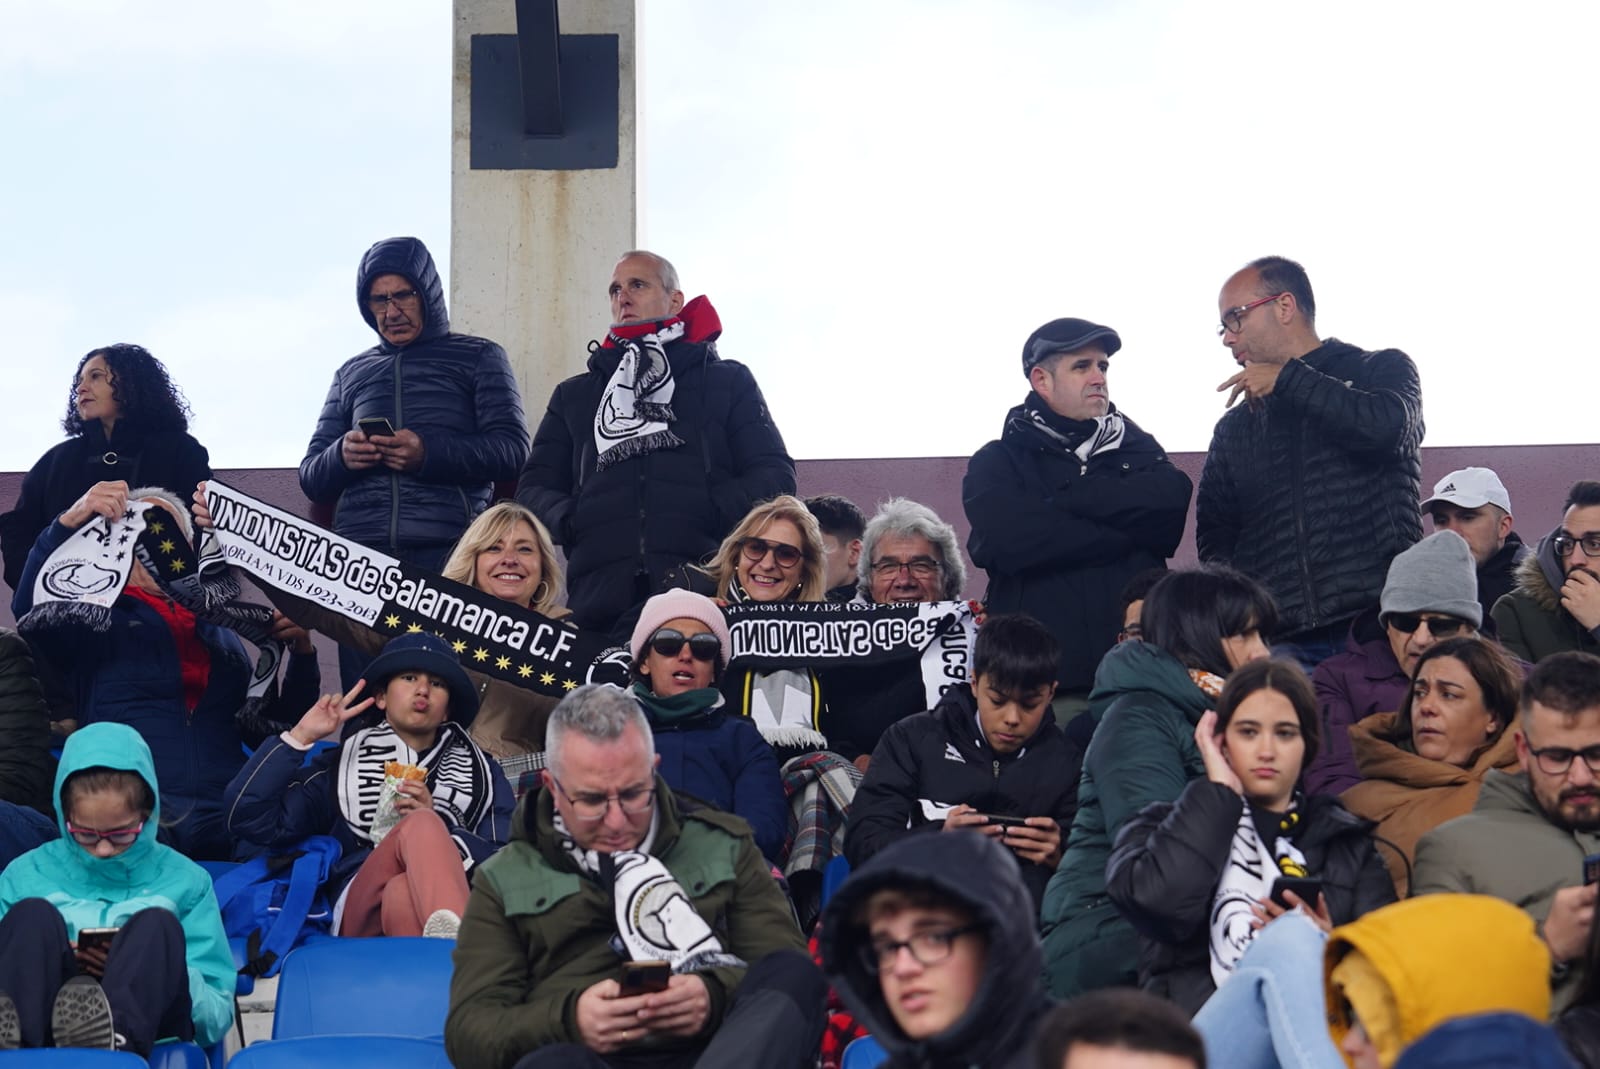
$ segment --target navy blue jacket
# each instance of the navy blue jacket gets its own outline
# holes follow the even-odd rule
[[[514,478],[528,456],[529,438],[518,387],[503,348],[486,339],[451,332],[441,281],[427,248],[416,238],[394,238],[371,247],[358,270],[357,303],[366,322],[376,330],[376,321],[365,300],[373,278],[394,273],[409,279],[424,297],[424,325],[417,338],[401,349],[384,340],[346,362],[335,375],[299,472],[302,491],[313,501],[335,504],[334,531],[376,549],[452,544],[491,500],[493,483]],[[424,458],[418,471],[402,474],[381,466],[355,472],[344,466],[342,436],[366,417],[386,417],[395,428],[412,430],[423,440]]]
[[[177,822],[163,829],[165,839],[184,854],[201,859],[226,860],[232,855],[232,845],[221,820],[223,790],[244,762],[243,738],[236,720],[252,678],[254,664],[238,634],[200,619],[195,632],[210,654],[208,683],[193,713],[186,712],[177,647],[169,627],[152,606],[126,594],[113,603],[111,628],[101,634],[86,627],[40,628],[26,634],[35,655],[50,659],[75,688],[76,710],[81,725],[105,721],[126,724],[136,729],[152,751],[165,819]],[[320,675],[316,654],[290,655],[278,700],[266,715],[279,722],[294,723],[319,697]],[[75,532],[55,521],[43,532],[28,559],[12,609],[19,619],[31,609],[35,577],[51,553]]]
[[[654,737],[660,776],[674,791],[688,794],[716,808],[743,818],[751,825],[756,843],[769,862],[778,862],[788,833],[788,809],[780,772],[773,752],[751,720],[726,713],[724,705],[670,724],[664,723],[644,704]]]
[[[593,425],[597,409],[623,352],[617,348],[595,348],[586,373],[561,382],[553,393],[518,484],[517,499],[537,514],[567,555],[568,603],[580,628],[605,631],[656,590],[659,581],[675,567],[707,558],[754,504],[795,490],[795,468],[752,373],[742,364],[718,358],[713,340],[679,340],[664,346],[675,380],[671,429],[685,444],[615,463],[597,472]]]

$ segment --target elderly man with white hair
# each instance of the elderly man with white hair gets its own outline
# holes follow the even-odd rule
[[[49,659],[73,687],[80,726],[107,720],[135,727],[151,748],[161,789],[163,841],[196,860],[229,860],[235,847],[222,814],[223,791],[245,760],[241,742],[259,742],[241,735],[240,712],[258,715],[260,724],[291,724],[317,700],[321,677],[308,634],[280,615],[262,609],[230,616],[239,587],[228,575],[176,582],[192,572],[191,519],[183,503],[166,490],[97,482],[41,533],[29,556],[13,600],[13,612],[36,657]],[[243,627],[247,618],[259,622],[261,644],[274,640],[293,649],[277,700],[250,692],[258,671],[232,623]]]

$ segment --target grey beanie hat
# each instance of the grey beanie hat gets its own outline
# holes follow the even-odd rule
[[[1475,562],[1467,542],[1452,530],[1436,532],[1397,555],[1390,565],[1380,600],[1380,614],[1384,617],[1391,613],[1435,612],[1469,620],[1475,629],[1482,625],[1482,607],[1477,598],[1477,574]]]

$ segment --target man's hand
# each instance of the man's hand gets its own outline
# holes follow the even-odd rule
[[[341,442],[341,455],[345,467],[350,470],[362,470],[372,468],[383,462],[383,453],[361,430],[352,430],[345,433]]]
[[[114,522],[121,519],[127,508],[129,488],[126,482],[118,480],[95,483],[72,505],[58,517],[64,527],[75,529],[81,527],[96,516],[102,516]]]
[[[270,632],[272,638],[291,647],[295,653],[306,654],[314,652],[312,641],[309,633],[280,612],[273,610]]]
[[[592,985],[580,994],[575,1009],[576,1022],[582,1044],[597,1053],[604,1055],[641,1040],[649,1030],[641,1023],[639,1015],[647,999],[660,996],[644,995],[624,997],[620,995],[620,986],[615,979],[606,979]]]
[[[1051,817],[1027,817],[1025,825],[1000,825],[1001,842],[1024,860],[1052,868],[1059,863],[1062,851],[1061,837],[1059,825]]]
[[[395,436],[375,436],[369,440],[380,451],[382,464],[391,470],[403,472],[413,472],[420,468],[424,458],[425,450],[421,439],[414,431],[403,428],[396,431]]]
[[[1003,829],[998,825],[989,824],[986,815],[966,804],[961,804],[951,808],[946,815],[942,830],[947,831],[966,829],[974,829],[992,837],[998,837]]]
[[[1573,962],[1586,954],[1595,911],[1596,893],[1600,888],[1600,883],[1562,888],[1556,892],[1542,928],[1543,936],[1550,950],[1554,963]]]
[[[1560,590],[1561,606],[1586,629],[1591,631],[1600,626],[1600,580],[1586,568],[1580,566],[1569,573]]]
[[[644,1023],[652,1035],[683,1038],[695,1037],[704,1029],[710,1010],[710,996],[704,980],[698,975],[690,973],[671,976],[667,990],[643,996],[644,1006],[638,1012],[638,1019]]]
[[[1259,401],[1272,393],[1277,379],[1282,370],[1282,365],[1277,364],[1250,362],[1245,365],[1242,370],[1217,387],[1217,392],[1232,389],[1225,406],[1231,408],[1242,394],[1251,402]]]
[[[109,947],[102,945],[88,947],[81,947],[75,946],[75,957],[81,970],[96,979],[103,979],[108,957]]]

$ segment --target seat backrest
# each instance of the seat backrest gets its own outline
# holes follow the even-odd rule
[[[81,1048],[31,1048],[0,1053],[0,1063],[8,1069],[29,1069],[36,1066],[42,1069],[145,1069],[147,1062],[132,1052]]]
[[[240,1050],[228,1061],[229,1069],[326,1069],[331,1066],[340,1069],[451,1069],[442,1040],[382,1035],[332,1035],[258,1041]]]
[[[873,1069],[888,1060],[888,1054],[884,1049],[871,1035],[860,1037],[852,1042],[845,1048],[840,1063],[840,1069]]]
[[[330,938],[296,948],[286,957],[280,974],[272,1035],[274,1039],[359,1033],[419,1037],[441,1037],[448,1007],[454,940],[415,937],[374,937],[370,938]]]

